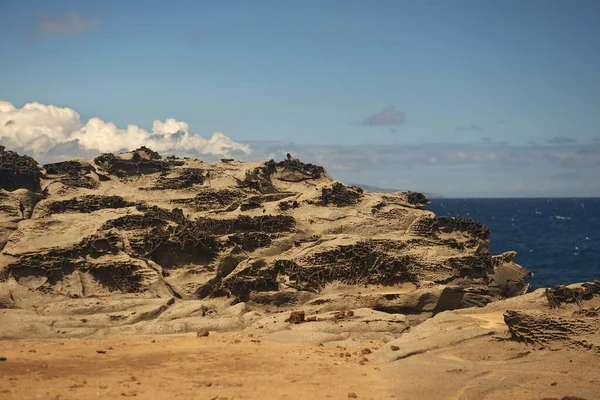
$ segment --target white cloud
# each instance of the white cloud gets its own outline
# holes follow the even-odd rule
[[[403,125],[406,121],[406,115],[403,111],[396,110],[395,106],[392,105],[385,108],[379,112],[370,116],[363,121],[363,124],[369,126],[392,126],[396,125],[398,126]]]
[[[83,35],[90,30],[97,27],[99,24],[98,20],[94,19],[89,19],[74,11],[58,16],[42,13],[39,16],[37,27],[31,34],[33,39],[38,39],[45,36],[55,35],[72,36],[79,36]]]
[[[171,117],[164,122],[158,120],[154,120],[152,128],[153,132],[158,132],[166,134],[171,134],[176,133],[180,131],[189,131],[189,127],[187,123],[175,120]]]
[[[249,145],[236,142],[221,133],[214,133],[209,139],[190,133],[188,123],[169,118],[165,122],[157,120],[153,122],[151,132],[136,125],[129,125],[124,129],[118,128],[114,123],[106,122],[99,118],[91,118],[86,123],[82,122],[78,113],[73,109],[41,104],[36,102],[25,104],[21,109],[8,102],[0,101],[0,142],[9,148],[19,148],[31,153],[36,157],[44,158],[55,146],[64,147],[65,142],[76,143],[83,151],[114,152],[124,149],[132,149],[145,145],[156,151],[182,155],[193,155],[206,154],[220,156],[228,156],[233,152],[248,154],[252,151]]]

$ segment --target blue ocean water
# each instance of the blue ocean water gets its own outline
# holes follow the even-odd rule
[[[533,288],[551,287],[557,284],[566,284],[600,279],[600,198],[550,198],[544,199],[523,198],[519,199],[433,199],[427,208],[439,216],[458,216],[473,219],[487,225],[491,230],[490,249],[494,255],[511,250],[517,251],[516,262],[534,273],[534,277],[529,278]]]

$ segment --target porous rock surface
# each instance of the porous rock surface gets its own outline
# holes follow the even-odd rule
[[[421,208],[429,202],[417,192],[372,193],[333,180],[322,167],[303,163],[289,155],[284,161],[240,162],[228,159],[212,164],[195,159],[163,158],[156,152],[144,147],[124,154],[102,154],[91,162],[74,160],[40,166],[32,159],[4,150],[0,164],[0,338],[88,336],[110,333],[174,333],[201,329],[261,331],[285,342],[287,335],[304,335],[308,342],[336,341],[357,334],[371,334],[389,339],[441,312],[468,307],[481,307],[497,300],[527,293],[526,270],[514,263],[514,251],[495,256],[489,252],[489,228],[473,220],[438,216]],[[286,320],[292,310],[304,310],[308,319],[292,326]],[[335,313],[345,309],[355,311],[342,322]]]
[[[545,348],[554,348],[569,347],[579,349],[592,350],[600,354],[600,281],[565,286],[561,285],[544,291],[550,310],[506,310],[504,314],[504,320],[509,330],[511,339]],[[570,304],[576,304],[578,308],[570,312],[564,307]]]
[[[549,290],[558,293],[588,292],[579,303],[572,301],[561,302],[559,307],[552,305],[544,288],[526,294],[492,302],[483,307],[466,308],[442,312],[386,343],[365,357],[372,363],[384,363],[391,369],[385,374],[391,379],[400,375],[402,379],[396,390],[398,398],[470,399],[597,399],[599,381],[597,370],[599,359],[600,329],[600,296],[595,291],[600,283],[596,282],[560,286]],[[570,294],[565,299],[573,298]]]

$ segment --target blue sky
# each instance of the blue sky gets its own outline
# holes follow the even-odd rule
[[[169,1],[34,1],[0,2],[0,99],[20,107],[32,101],[77,110],[83,122],[95,116],[124,128],[131,123],[150,130],[153,121],[171,118],[187,122],[192,130],[205,137],[219,131],[238,142],[250,144],[256,159],[294,149],[299,158],[324,164],[335,178],[345,181],[437,192],[450,196],[600,196],[600,36],[600,1],[398,1]]]

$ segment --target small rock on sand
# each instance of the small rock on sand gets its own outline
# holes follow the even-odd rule
[[[287,321],[288,322],[292,324],[297,324],[304,321],[305,319],[305,312],[303,311],[292,311]]]
[[[197,331],[197,337],[205,337],[209,336],[209,331],[207,329],[203,328],[202,328]]]

